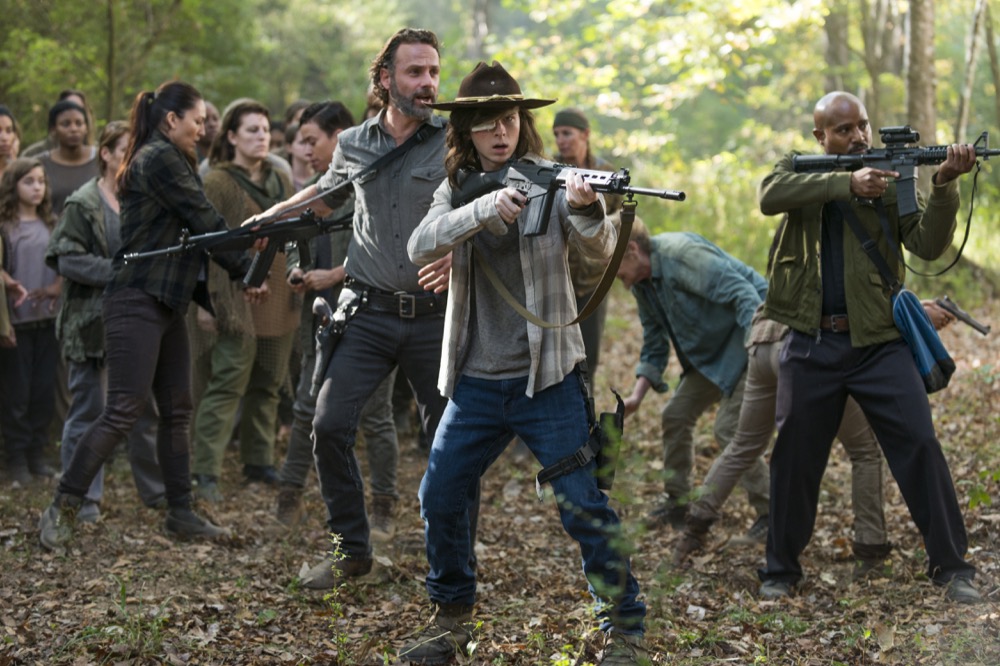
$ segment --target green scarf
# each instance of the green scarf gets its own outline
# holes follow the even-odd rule
[[[278,202],[284,201],[286,197],[284,184],[276,171],[266,160],[263,166],[264,172],[264,178],[261,184],[255,183],[244,169],[232,163],[227,163],[221,166],[245,191],[260,207],[263,212]]]

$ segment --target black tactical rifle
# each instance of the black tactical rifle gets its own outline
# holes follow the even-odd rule
[[[299,252],[301,266],[311,263],[308,241],[317,235],[352,229],[353,212],[334,219],[319,219],[311,209],[307,209],[300,216],[283,220],[238,227],[234,229],[191,236],[185,228],[177,245],[147,252],[125,254],[123,258],[126,263],[159,256],[170,256],[193,252],[234,251],[250,249],[258,239],[264,238],[268,239],[267,247],[261,252],[254,256],[251,266],[243,281],[246,286],[259,287],[266,278],[277,252],[285,249],[286,243],[296,242]]]
[[[614,172],[582,169],[562,164],[547,166],[523,162],[509,163],[499,170],[492,172],[473,172],[466,175],[459,188],[453,193],[452,206],[458,208],[490,192],[508,187],[512,187],[530,199],[540,196],[546,197],[541,213],[525,220],[524,236],[538,236],[546,233],[556,190],[566,187],[566,174],[571,170],[579,174],[595,191],[624,195],[644,195],[684,202],[686,195],[681,191],[630,187],[630,175],[626,168]]]
[[[903,217],[917,212],[916,177],[916,167],[924,165],[939,165],[947,159],[947,145],[920,147],[906,145],[919,141],[919,134],[907,125],[880,128],[879,132],[884,148],[870,150],[860,154],[826,155],[797,155],[793,157],[793,169],[797,172],[825,172],[840,168],[851,170],[868,167],[899,172],[899,177],[895,179],[899,214]],[[1000,156],[1000,150],[988,148],[988,132],[984,131],[974,143],[976,155],[986,160],[993,156]]]

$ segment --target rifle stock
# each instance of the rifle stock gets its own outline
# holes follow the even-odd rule
[[[907,126],[881,128],[880,134],[885,147],[858,154],[828,155],[797,155],[792,158],[793,170],[802,173],[826,172],[838,169],[855,170],[868,167],[899,172],[901,176],[896,179],[897,204],[901,218],[918,211],[916,189],[916,166],[941,165],[947,158],[947,145],[920,147],[906,145],[919,140],[919,134]],[[988,148],[989,134],[984,130],[974,144],[977,157],[987,160],[991,157],[1000,156],[1000,150]]]
[[[502,169],[492,172],[474,172],[467,175],[458,189],[453,193],[452,206],[458,208],[490,192],[511,186],[529,199],[539,196],[546,196],[541,215],[529,218],[525,223],[524,236],[538,236],[546,233],[556,190],[566,187],[566,175],[568,171],[577,172],[595,191],[615,194],[651,196],[671,200],[684,201],[687,195],[681,191],[634,187],[630,185],[631,178],[626,168],[614,172],[582,169],[563,164],[543,165],[526,162],[506,164]]]

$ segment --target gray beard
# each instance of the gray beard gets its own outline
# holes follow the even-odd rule
[[[390,103],[407,116],[424,121],[429,120],[433,113],[433,109],[426,107],[419,107],[414,103],[413,99],[401,95],[399,90],[394,80],[390,80],[389,99]]]

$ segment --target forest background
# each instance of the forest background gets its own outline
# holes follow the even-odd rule
[[[235,97],[250,96],[265,102],[278,117],[293,99],[340,99],[358,114],[364,107],[368,63],[390,33],[404,25],[433,28],[443,40],[441,99],[454,97],[461,79],[480,60],[499,59],[532,94],[559,98],[559,104],[537,111],[542,128],[562,106],[579,106],[592,118],[594,149],[618,167],[629,167],[636,185],[686,190],[688,203],[644,202],[638,212],[654,230],[685,229],[701,233],[761,270],[776,220],[763,217],[754,204],[756,184],[788,149],[818,150],[810,135],[812,104],[827,91],[844,88],[865,99],[874,128],[909,123],[919,130],[925,145],[975,139],[984,130],[1000,138],[1000,73],[994,24],[988,0],[959,0],[942,4],[929,0],[704,0],[700,1],[620,0],[382,0],[376,4],[343,0],[0,0],[0,101],[13,109],[23,126],[26,145],[44,136],[46,113],[59,91],[70,86],[86,91],[99,122],[125,117],[134,94],[173,77],[190,81],[221,108]],[[988,174],[981,178],[974,227],[965,255],[974,266],[993,267],[1000,258],[1000,211],[991,205],[1000,192],[1000,180]],[[974,306],[991,294],[992,270],[950,273],[944,285]],[[972,179],[962,179],[967,196]]]
[[[761,271],[777,220],[763,217],[755,204],[757,184],[786,150],[819,151],[810,134],[813,103],[829,89],[846,89],[865,99],[874,127],[911,123],[929,145],[974,139],[987,130],[1000,142],[1000,68],[994,22],[987,0],[763,0],[676,2],[642,0],[383,0],[377,4],[339,0],[0,0],[0,101],[13,109],[24,129],[23,147],[44,136],[47,110],[64,87],[85,90],[99,122],[125,117],[134,94],[176,77],[191,82],[220,107],[241,95],[260,99],[279,117],[294,99],[340,99],[359,115],[364,106],[368,64],[388,35],[403,25],[433,28],[443,40],[441,99],[454,98],[462,77],[480,60],[498,59],[532,95],[560,98],[558,104],[536,111],[543,129],[562,106],[579,106],[592,118],[594,151],[631,172],[636,185],[686,190],[686,203],[643,200],[638,212],[654,231],[688,230],[700,233]],[[0,492],[0,664],[389,664],[407,632],[425,617],[422,580],[426,570],[415,492],[425,455],[414,448],[412,432],[402,446],[400,540],[378,558],[376,574],[322,599],[301,589],[296,575],[326,542],[318,491],[309,488],[309,525],[284,539],[267,534],[274,497],[239,485],[235,455],[227,463],[226,480],[234,495],[214,511],[238,536],[228,544],[176,545],[160,536],[161,517],[139,506],[121,464],[112,473],[102,519],[64,558],[44,553],[37,547],[37,517],[52,495],[44,488]],[[892,483],[887,487],[887,513],[895,548],[890,576],[859,585],[850,581],[849,468],[839,451],[831,459],[820,518],[806,562],[810,575],[798,596],[783,605],[754,600],[761,550],[728,550],[725,535],[741,533],[752,520],[743,500],[731,501],[717,538],[689,571],[676,572],[662,562],[676,534],[636,531],[634,561],[651,609],[647,634],[659,664],[1000,664],[1000,538],[1000,447],[1000,352],[995,333],[986,339],[958,324],[942,335],[960,367],[952,386],[931,400],[965,513],[984,606],[957,609],[921,578],[922,545]],[[533,462],[504,460],[485,478],[481,542],[483,641],[465,664],[570,664],[592,661],[594,633],[574,553],[550,504],[534,501]],[[1000,179],[988,162],[980,177],[969,243],[958,266],[941,277],[908,280],[922,296],[950,295],[988,324],[998,318]],[[622,463],[614,497],[628,526],[660,492],[658,409],[648,405],[628,427],[629,460]],[[641,342],[631,297],[615,288],[598,384],[628,388]],[[709,419],[697,431],[697,478],[703,478],[714,453]],[[910,258],[917,269],[939,271],[961,242],[973,178],[962,178],[963,210],[955,249],[932,265]]]

